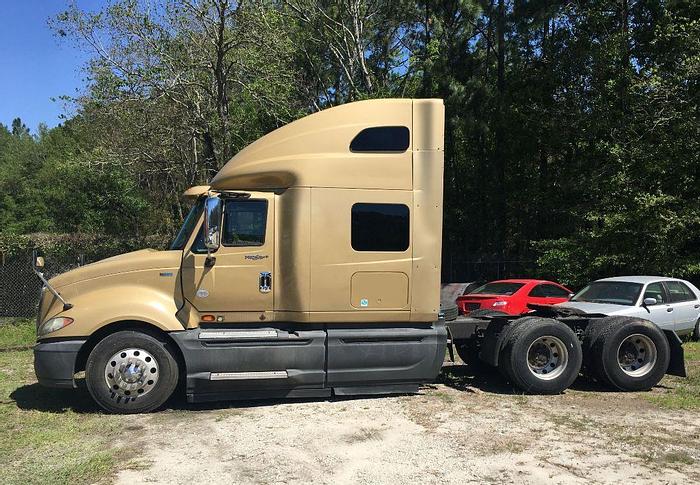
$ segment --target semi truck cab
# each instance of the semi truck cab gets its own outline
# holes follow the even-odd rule
[[[45,282],[37,318],[36,375],[42,385],[75,388],[75,375],[84,370],[87,389],[100,406],[111,412],[146,412],[160,407],[181,382],[189,401],[416,392],[420,384],[434,380],[443,362],[447,338],[444,323],[438,318],[442,229],[444,106],[438,99],[388,99],[356,102],[315,113],[269,133],[234,156],[206,186],[193,187],[184,194],[195,202],[170,248],[164,251],[144,250],[117,256],[70,271]]]

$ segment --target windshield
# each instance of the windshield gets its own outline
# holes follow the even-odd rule
[[[186,217],[180,230],[170,246],[169,250],[183,250],[194,228],[199,220],[202,210],[204,201],[204,197],[198,199],[196,203],[192,208]]]
[[[500,295],[512,295],[525,285],[523,283],[507,282],[491,282],[493,283],[488,283],[470,292],[469,294],[477,294]]]
[[[590,284],[571,298],[571,301],[615,304],[631,306],[635,304],[638,298],[642,288],[642,284],[638,283],[611,281],[598,281]]]

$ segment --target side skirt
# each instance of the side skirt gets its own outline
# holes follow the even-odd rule
[[[170,334],[184,355],[186,370],[186,393],[189,402],[196,402],[223,400],[297,398],[328,398],[333,393],[340,396],[415,393],[421,384],[433,381],[439,372],[443,362],[446,349],[447,331],[442,321],[431,324],[336,324],[332,325],[282,324],[262,327],[256,324],[214,325]]]

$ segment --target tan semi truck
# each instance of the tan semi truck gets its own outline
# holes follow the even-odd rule
[[[194,187],[185,193],[196,202],[168,251],[143,250],[109,258],[44,281],[39,257],[35,269],[45,283],[38,311],[34,369],[41,385],[75,388],[75,374],[84,371],[88,391],[102,408],[114,412],[146,412],[161,406],[181,382],[189,401],[368,394],[411,393],[437,376],[445,356],[449,333],[439,313],[442,216],[444,107],[441,99],[387,99],[351,103],[307,116],[261,138],[234,156],[206,186]],[[497,315],[451,321],[448,327],[459,352],[469,361],[471,354],[500,367],[518,387],[534,392],[559,392],[569,386],[581,369],[582,348],[596,340],[589,330],[607,327],[598,316],[564,315],[540,308],[540,317],[514,319]],[[669,337],[670,344],[661,343],[650,374],[637,379],[643,386],[678,367],[679,346]],[[649,332],[647,323],[634,331]]]

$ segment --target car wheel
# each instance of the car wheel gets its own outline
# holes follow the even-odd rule
[[[647,320],[631,317],[608,317],[600,321],[604,327],[593,345],[590,359],[597,375],[613,387],[623,391],[640,391],[650,389],[662,379],[668,367],[670,359],[670,348],[667,338],[657,325]]]
[[[108,412],[126,414],[149,412],[161,406],[172,394],[178,382],[178,365],[166,344],[149,335],[135,331],[120,331],[106,337],[96,345],[87,359],[85,372],[87,388],[95,401]]]
[[[695,325],[694,330],[691,336],[692,341],[696,341],[694,342],[700,341],[700,318],[699,318]]]
[[[526,317],[515,322],[515,326],[508,337],[499,359],[499,368],[516,386],[524,391],[541,394],[557,394],[569,387],[577,377],[581,368],[582,356],[581,346],[575,333],[567,326],[553,319],[546,318]]]

